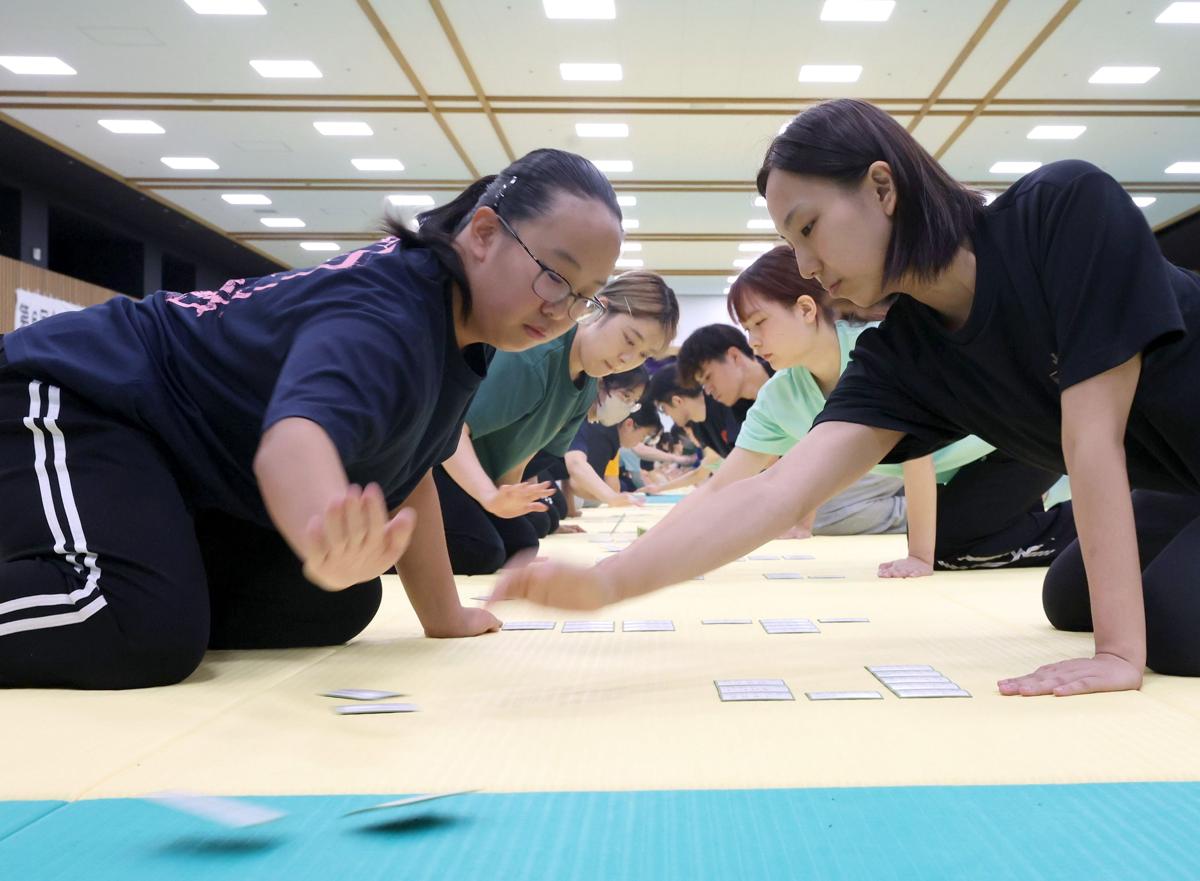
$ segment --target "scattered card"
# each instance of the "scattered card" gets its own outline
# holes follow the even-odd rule
[[[522,631],[547,630],[554,630],[556,626],[556,622],[552,621],[507,621],[502,624],[501,630]]]
[[[714,680],[721,701],[747,701],[794,700],[794,697],[783,679],[746,679],[744,680]]]
[[[749,624],[753,623],[751,618],[714,618],[712,619],[702,619],[701,622],[704,625],[730,625]]]
[[[622,628],[624,632],[644,632],[667,631],[674,631],[675,629],[673,622],[669,620],[637,620],[633,621],[624,621]]]
[[[770,572],[766,573],[763,573],[764,578],[772,580],[803,580],[805,576],[799,573],[789,572]]]
[[[400,693],[367,689],[351,689],[340,689],[324,693],[322,696],[334,698],[364,701],[375,701],[404,696]]]
[[[763,629],[769,634],[814,633],[821,632],[810,619],[759,619]]]
[[[563,624],[561,632],[566,633],[593,632],[614,632],[614,622],[610,621],[568,621]]]
[[[283,812],[239,799],[202,795],[188,792],[173,791],[157,793],[147,796],[147,800],[167,808],[191,815],[230,828],[242,828],[272,822],[287,815]]]
[[[784,554],[781,559],[788,560],[812,560],[816,558],[812,555],[800,554]]]
[[[824,617],[817,620],[821,623],[870,623],[870,619],[865,617]]]
[[[347,817],[360,814],[383,810],[407,807],[426,803],[432,801],[478,792],[478,788],[444,793],[429,794],[381,803],[376,805],[350,811],[343,815]]]
[[[805,692],[806,696],[811,700],[817,701],[824,700],[869,700],[882,699],[882,695],[876,691],[825,691],[821,692]]]
[[[794,697],[790,691],[762,691],[756,690],[744,692],[720,692],[720,699],[725,702],[738,701],[793,701]]]
[[[876,665],[874,666],[867,666],[866,669],[872,673],[889,672],[916,671],[934,671],[933,667],[929,665]]]
[[[893,689],[894,693],[900,698],[948,698],[971,697],[970,693],[960,688],[929,688],[915,689]]]
[[[780,555],[776,554],[751,554],[746,557],[747,560],[756,561],[762,561],[777,560],[781,559]]]
[[[415,704],[407,703],[365,703],[353,705],[342,705],[335,708],[336,713],[343,715],[374,714],[403,713],[417,712],[418,708]]]
[[[810,575],[806,577],[809,580],[843,580],[847,577],[844,575]]]

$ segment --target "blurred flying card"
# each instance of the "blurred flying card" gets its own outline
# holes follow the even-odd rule
[[[240,799],[226,798],[179,791],[157,793],[146,797],[150,801],[167,808],[194,816],[225,827],[240,828],[259,825],[283,818],[286,813]]]
[[[429,794],[381,803],[376,805],[350,811],[342,815],[347,817],[377,811],[404,808],[427,803],[433,801],[478,792],[478,788],[444,793]]]
[[[367,689],[351,689],[340,689],[324,693],[321,696],[334,698],[364,701],[376,701],[403,696],[401,693]]]
[[[417,712],[419,707],[410,703],[374,703],[372,704],[342,705],[335,708],[336,713],[343,715],[361,715]]]

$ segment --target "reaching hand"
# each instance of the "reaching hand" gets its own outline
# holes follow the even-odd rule
[[[305,532],[304,574],[313,583],[326,590],[339,590],[376,578],[394,566],[406,549],[416,523],[416,513],[409,509],[402,510],[390,521],[381,488],[373,482],[364,490],[355,485],[348,486],[343,497],[330,503],[323,515],[313,515]]]
[[[609,502],[610,506],[616,507],[633,506],[645,506],[645,495],[642,493],[618,493],[617,498]]]
[[[496,517],[509,519],[519,517],[529,513],[546,511],[547,507],[541,500],[553,494],[556,490],[550,482],[538,482],[532,479],[518,484],[508,484],[497,487],[495,491],[484,503],[485,509]]]
[[[998,685],[1001,694],[1026,696],[1043,695],[1067,696],[1089,693],[1140,689],[1144,671],[1117,655],[1097,653],[1095,657],[1074,659],[1042,666],[1031,674],[1013,679],[999,680]]]
[[[502,623],[487,609],[470,607],[461,609],[458,618],[445,626],[437,628],[425,628],[425,636],[433,638],[455,638],[472,637],[499,630]]]
[[[930,563],[915,557],[910,556],[905,558],[883,563],[878,568],[878,577],[885,578],[908,578],[929,576],[934,572]]]
[[[615,602],[618,598],[615,587],[597,567],[588,568],[553,562],[533,564],[517,570],[505,570],[500,576],[489,602],[493,603],[505,599],[525,599],[541,605],[567,609],[593,610]]]

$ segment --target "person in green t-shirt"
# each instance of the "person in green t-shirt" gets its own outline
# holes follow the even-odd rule
[[[550,482],[521,481],[525,466],[539,450],[558,456],[565,455],[583,419],[619,422],[637,401],[618,391],[597,400],[597,378],[638,368],[646,358],[666,347],[674,335],[680,313],[672,289],[655,273],[635,271],[617,277],[598,294],[604,314],[571,330],[561,338],[523,352],[498,352],[468,410],[457,452],[434,471],[452,567],[455,574],[485,574],[533,559],[540,536],[549,531],[546,498],[555,492]]]

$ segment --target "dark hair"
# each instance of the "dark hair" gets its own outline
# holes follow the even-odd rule
[[[605,392],[609,393],[646,386],[649,380],[649,372],[641,365],[630,370],[602,377],[599,381]]]
[[[730,347],[736,348],[749,358],[754,359],[753,351],[742,332],[733,326],[722,324],[709,324],[701,327],[691,333],[680,347],[677,357],[677,370],[680,381],[689,386],[699,385],[698,375],[708,361],[724,361]]]
[[[930,281],[951,263],[959,247],[970,235],[983,211],[983,196],[954,180],[914,138],[884,111],[862,100],[838,99],[817,104],[798,114],[770,144],[756,180],[758,192],[765,196],[767,178],[773,169],[828,179],[848,187],[859,183],[876,160],[888,162],[896,189],[896,210],[884,268],[885,281],[894,282],[908,272],[921,281]]]
[[[660,415],[654,406],[648,402],[643,402],[639,408],[631,413],[627,418],[632,420],[635,426],[646,428],[653,428],[656,434],[662,432],[662,423]]]
[[[651,376],[645,397],[650,402],[656,405],[663,403],[670,403],[671,398],[677,395],[690,398],[699,396],[702,392],[698,387],[687,387],[680,382],[677,366],[672,364],[660,369]]]
[[[845,300],[833,299],[816,279],[806,279],[800,274],[794,251],[790,246],[781,245],[763,254],[739,274],[730,286],[727,302],[727,308],[732,319],[741,323],[753,312],[753,302],[770,301],[791,309],[800,296],[806,295],[812,298],[824,317],[829,320],[880,321],[886,315],[887,307],[883,305],[863,309]],[[679,355],[682,363],[682,348]]]
[[[617,314],[627,314],[635,318],[649,318],[655,320],[662,327],[664,334],[664,348],[669,345],[676,333],[680,314],[677,298],[673,290],[660,275],[648,271],[636,270],[623,273],[607,283],[597,296],[604,297],[608,303],[605,315],[600,321],[604,321]]]
[[[497,175],[486,176],[476,181],[449,203],[417,214],[418,229],[413,231],[394,211],[385,213],[384,231],[400,240],[402,247],[427,247],[447,269],[462,292],[462,311],[464,316],[470,315],[471,293],[462,262],[452,243],[454,238],[467,224],[477,208],[486,205],[491,206],[510,223],[546,214],[557,195],[563,191],[587,199],[598,199],[620,220],[622,216],[613,188],[608,180],[591,161],[570,152],[554,149],[537,149],[519,158]]]

